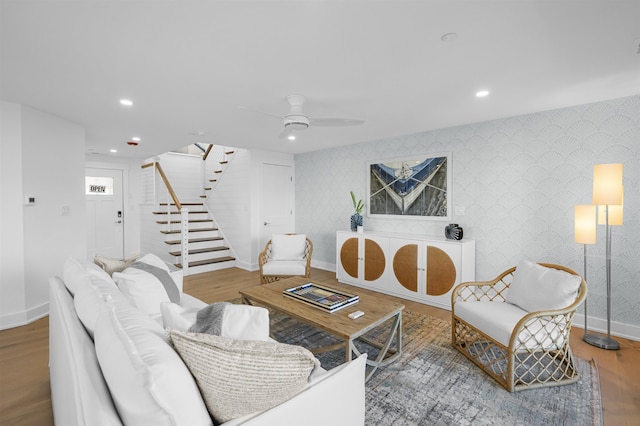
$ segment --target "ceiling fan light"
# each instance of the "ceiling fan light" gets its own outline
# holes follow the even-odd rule
[[[292,141],[296,139],[296,138],[295,134],[289,134],[287,137],[288,140]]]

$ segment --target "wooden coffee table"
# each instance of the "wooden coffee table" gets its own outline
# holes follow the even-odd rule
[[[366,342],[380,349],[376,359],[368,359],[366,363],[369,367],[366,378],[367,381],[377,369],[396,360],[402,354],[402,312],[404,308],[402,304],[379,299],[369,295],[356,293],[360,299],[358,303],[331,313],[322,310],[283,295],[283,290],[301,285],[310,282],[309,278],[295,277],[261,285],[240,291],[243,303],[251,305],[258,305],[270,308],[322,330],[341,340],[338,344],[321,348],[308,348],[315,354],[345,348],[345,362],[351,361],[353,354],[360,357],[361,353],[356,347],[354,341],[358,339]],[[362,335],[380,326],[388,320],[392,320],[392,325],[386,341],[381,345],[367,339]],[[332,284],[328,287],[353,293],[353,289],[344,286],[340,284]],[[348,314],[359,310],[364,311],[364,315],[354,320],[349,318]]]

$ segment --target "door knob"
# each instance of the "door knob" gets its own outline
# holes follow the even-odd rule
[[[266,226],[272,223],[268,222],[264,222],[265,227]]]
[[[122,220],[119,220],[113,223],[118,223],[116,224],[122,223]]]

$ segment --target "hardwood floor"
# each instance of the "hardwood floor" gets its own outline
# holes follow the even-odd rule
[[[48,318],[44,318],[26,326],[0,331],[0,425],[53,425],[53,420],[50,398],[48,368]],[[621,345],[620,351],[609,351],[598,349],[582,341],[582,329],[572,328],[571,346],[575,355],[584,359],[594,359],[599,369],[603,403],[604,425],[640,425],[640,342],[617,338]],[[248,272],[235,268],[187,277],[185,277],[184,291],[209,303],[239,297],[239,290],[259,284],[259,272]],[[354,288],[359,293],[365,292],[405,303],[406,309],[450,321],[450,312],[419,303]],[[313,268],[311,278],[316,282],[330,285],[336,282],[335,273]]]

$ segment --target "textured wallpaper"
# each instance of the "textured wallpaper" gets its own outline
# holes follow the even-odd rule
[[[359,198],[366,198],[366,165],[370,161],[416,154],[451,152],[453,221],[464,227],[464,238],[476,239],[476,279],[491,279],[505,269],[516,264],[522,258],[566,265],[578,272],[583,273],[583,245],[574,242],[574,204],[591,204],[593,165],[603,163],[624,163],[624,225],[612,227],[612,321],[640,327],[640,95],[626,98],[374,141],[332,149],[296,155],[296,231],[307,233],[314,242],[314,261],[335,266],[336,252],[336,230],[347,230],[352,209],[349,191],[353,190]],[[605,226],[598,226],[598,244],[587,246],[588,259],[589,317],[606,318],[605,243]],[[448,222],[416,219],[376,219],[367,217],[365,211],[364,224],[365,230],[431,235],[442,235]]]

